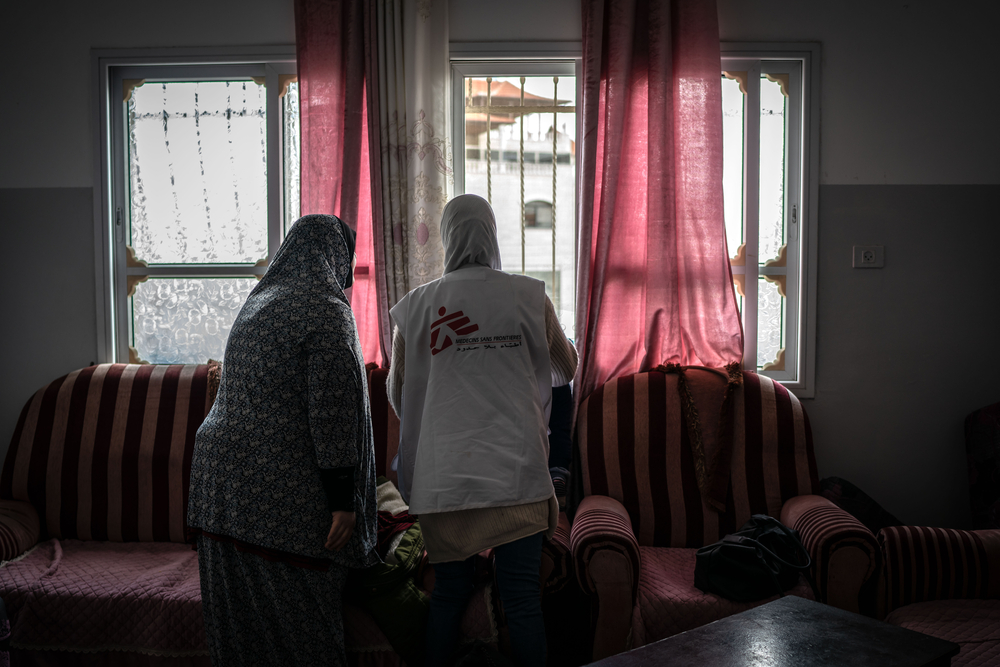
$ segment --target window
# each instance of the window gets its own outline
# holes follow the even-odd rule
[[[547,228],[551,228],[553,220],[552,206],[550,203],[542,201],[535,201],[526,203],[524,215],[526,227]]]
[[[815,315],[815,252],[817,145],[817,124],[813,109],[818,88],[812,67],[819,57],[812,51],[754,53],[724,43],[722,76],[725,221],[735,286],[744,326],[746,356],[743,364],[782,382],[804,397],[812,396],[813,347]]]
[[[456,193],[476,193],[489,201],[496,213],[499,243],[504,269],[542,279],[568,337],[575,337],[576,91],[576,63],[572,60],[454,61],[453,93],[455,97],[455,154],[466,158],[455,165]]]
[[[115,64],[113,57],[103,69],[104,165],[105,190],[98,219],[108,246],[103,260],[108,268],[105,297],[107,358],[156,363],[202,363],[211,358],[221,359],[234,319],[282,240],[286,227],[298,217],[298,105],[294,60],[287,58],[262,59],[258,62],[177,64]]]

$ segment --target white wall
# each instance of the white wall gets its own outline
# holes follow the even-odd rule
[[[206,3],[195,0],[172,0],[168,2],[109,0],[38,2],[23,0],[5,3],[0,51],[10,74],[0,109],[0,188],[94,187],[96,183],[93,167],[93,150],[95,82],[91,80],[91,49],[202,46],[286,45],[295,43],[293,3],[289,0],[214,0]]]
[[[973,410],[1000,400],[1000,388],[995,381],[1000,363],[989,351],[1000,327],[1000,309],[995,308],[995,250],[1000,242],[1000,226],[995,203],[1000,192],[999,125],[1000,89],[988,75],[1000,6],[986,2],[939,3],[928,0],[801,2],[790,0],[718,0],[721,38],[728,41],[808,41],[822,44],[818,331],[815,399],[803,402],[812,420],[820,475],[838,475],[855,482],[906,523],[964,526],[971,521],[962,419]],[[851,245],[885,245],[886,267],[880,270],[851,269]]]
[[[501,2],[490,2],[482,0],[448,0],[450,41],[580,41],[582,26],[579,0],[505,0]]]
[[[93,189],[99,180],[93,169],[95,83],[91,73],[91,49],[202,46],[287,45],[295,42],[292,0],[133,2],[125,0],[34,2],[23,0],[4,4],[0,53],[9,75],[0,97],[0,224],[4,232],[1,302],[0,348],[5,352],[0,372],[0,456],[4,456],[22,406],[40,386],[66,373],[98,361],[97,340]]]
[[[961,418],[970,410],[1000,400],[998,363],[989,346],[999,328],[990,249],[1000,244],[996,208],[1000,163],[994,156],[998,142],[998,88],[991,76],[993,29],[1000,17],[996,3],[936,3],[929,0],[808,2],[797,0],[719,0],[721,35],[727,41],[815,41],[823,47],[818,369],[816,398],[805,405],[813,420],[821,475],[840,475],[857,482],[905,521],[959,526],[968,520]],[[95,289],[92,209],[94,120],[91,48],[292,44],[294,40],[293,0],[179,0],[166,4],[143,0],[23,2],[5,8],[0,56],[10,72],[0,103],[0,221],[5,231],[0,339],[5,356],[0,384],[0,453],[6,447],[22,405],[41,384],[96,359]],[[578,0],[450,1],[451,40],[579,40],[581,27]],[[849,269],[850,244],[885,244],[886,269],[864,273]]]
[[[793,0],[718,0],[721,39],[732,41],[814,41],[823,44],[821,184],[987,184],[1000,182],[1000,164],[995,155],[1000,142],[1000,124],[994,120],[1000,105],[1000,89],[989,74],[1000,13],[1000,4],[985,1],[944,3],[933,0],[838,0],[834,2],[800,2]]]

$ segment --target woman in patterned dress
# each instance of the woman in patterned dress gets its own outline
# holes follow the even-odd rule
[[[341,598],[348,570],[377,563],[374,453],[365,369],[352,310],[343,290],[353,282],[354,233],[335,216],[311,215],[298,219],[235,321],[226,348],[220,386],[214,406],[197,432],[191,470],[188,522],[196,534],[206,632],[213,665],[346,665]]]

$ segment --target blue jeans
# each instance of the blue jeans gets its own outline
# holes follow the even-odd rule
[[[540,563],[543,532],[494,548],[497,583],[507,621],[514,661],[522,667],[544,667],[546,660],[546,638],[540,598]],[[473,590],[474,562],[472,558],[463,561],[455,561],[435,564],[435,583],[431,599],[427,631],[427,667],[447,666],[458,641],[461,620],[468,600]]]

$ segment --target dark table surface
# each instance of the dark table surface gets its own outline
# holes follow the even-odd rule
[[[634,667],[660,665],[675,667],[823,667],[832,666],[863,667],[929,667],[948,666],[961,647],[953,643],[795,596],[785,597],[643,647],[593,663],[601,667]]]

